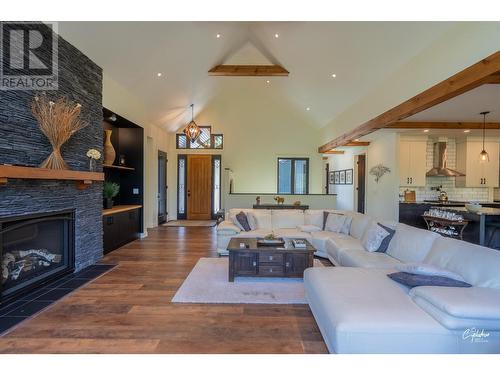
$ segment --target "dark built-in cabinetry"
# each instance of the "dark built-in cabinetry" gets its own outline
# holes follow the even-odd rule
[[[104,252],[105,254],[134,240],[140,238],[141,226],[141,206],[132,206],[119,206],[115,209],[104,210],[103,215],[104,239]]]
[[[103,165],[103,170],[105,174],[105,181],[114,182],[120,185],[119,194],[114,198],[113,209],[103,210],[104,254],[108,253],[138,238],[143,231],[143,204],[144,194],[143,190],[144,182],[144,129],[130,121],[104,108],[103,113],[103,126],[105,130],[112,130],[111,141],[116,153],[116,157],[112,165]]]

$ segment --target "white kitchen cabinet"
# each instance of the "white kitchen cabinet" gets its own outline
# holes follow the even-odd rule
[[[455,184],[458,187],[499,187],[499,176],[500,168],[499,155],[500,147],[498,142],[491,141],[485,142],[485,148],[489,155],[489,162],[479,162],[479,156],[483,146],[481,141],[471,141],[469,140],[457,143],[456,154],[457,152],[456,165],[456,170],[466,175],[461,177],[456,177]]]
[[[400,170],[400,186],[410,186],[417,187],[426,185],[426,174],[427,168],[426,164],[427,144],[426,140],[401,140],[400,143],[399,162]]]

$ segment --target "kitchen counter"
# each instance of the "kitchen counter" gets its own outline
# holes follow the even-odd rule
[[[110,209],[103,209],[102,214],[102,216],[112,215],[117,213],[124,212],[137,209],[142,208],[142,205],[118,205],[114,206]]]
[[[459,207],[452,207],[448,209],[450,210],[448,211],[452,211],[464,213],[468,213],[474,215],[481,215],[496,216],[500,216],[500,208],[487,207],[483,207],[477,212],[473,212],[469,211],[464,207],[465,208]],[[443,206],[439,206],[440,209]]]
[[[453,211],[462,214],[470,223],[464,231],[463,236],[464,240],[473,243],[496,248],[500,248],[500,235],[494,235],[495,228],[500,219],[500,202],[481,202],[482,207],[478,213],[472,213],[466,210],[465,203],[459,202],[444,203],[436,202],[427,202],[420,201],[416,202],[400,202],[399,207],[399,221],[408,225],[424,229],[428,229],[422,216],[431,208],[436,208],[448,211]],[[491,237],[491,244],[488,243]]]

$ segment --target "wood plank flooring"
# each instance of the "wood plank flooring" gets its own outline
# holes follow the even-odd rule
[[[194,228],[159,227],[149,231],[149,237],[129,244],[105,256],[101,263],[119,264],[114,269],[59,301],[36,316],[22,323],[0,338],[0,353],[327,353],[326,347],[308,305],[248,305],[170,304],[171,299],[200,257],[217,256],[215,228]]]

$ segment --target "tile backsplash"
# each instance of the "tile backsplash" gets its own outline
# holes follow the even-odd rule
[[[419,201],[437,199],[439,192],[430,188],[442,185],[442,188],[448,195],[449,200],[464,201],[474,201],[485,202],[490,201],[497,196],[500,201],[500,189],[484,188],[467,188],[455,187],[455,177],[426,177],[426,187],[412,187],[407,189],[415,190],[416,194],[416,200]],[[446,139],[440,138],[429,138],[427,142],[427,152],[426,159],[427,171],[433,167],[433,146],[436,141],[447,141],[448,168],[456,169],[455,160],[456,162],[456,144],[455,139],[450,138]],[[403,195],[407,187],[400,187],[400,195]]]

